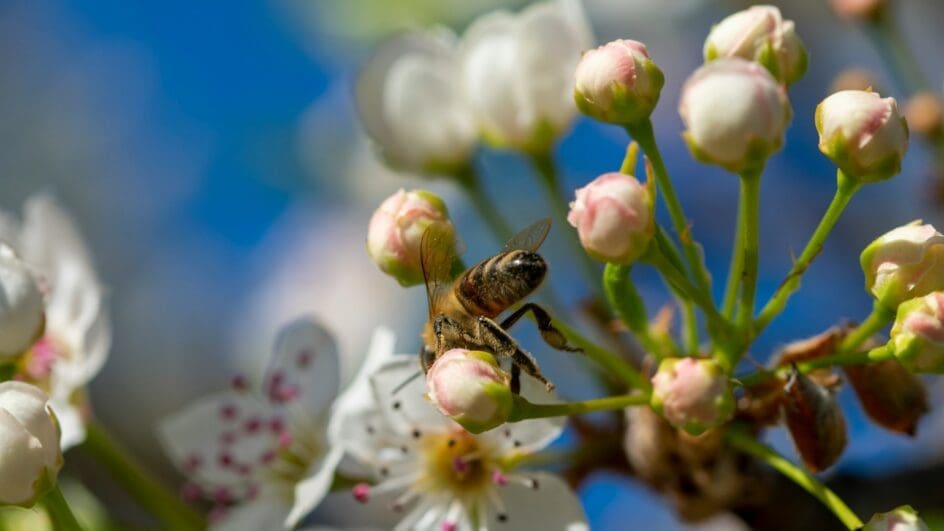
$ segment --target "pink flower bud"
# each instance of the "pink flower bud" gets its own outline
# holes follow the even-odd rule
[[[504,424],[512,410],[513,399],[509,384],[509,377],[498,365],[491,354],[483,351],[471,351],[463,349],[451,349],[438,358],[427,373],[428,397],[444,415],[448,416],[472,433],[480,433]]]
[[[767,68],[774,77],[786,84],[791,84],[798,80],[805,72],[807,67],[807,55],[802,43],[796,34],[793,21],[783,19],[778,8],[769,4],[751,7],[729,16],[713,27],[704,44],[704,56],[707,63],[721,58],[738,57],[759,63]]]
[[[715,60],[700,68],[688,79],[683,87],[679,111],[687,129],[684,136],[694,156],[701,161],[719,165],[733,172],[740,172],[758,166],[772,153],[780,148],[784,131],[792,112],[784,90],[766,69],[756,63],[737,58]]]
[[[635,123],[648,118],[658,101],[661,89],[664,83],[664,76],[656,64],[652,61],[644,44],[633,40],[617,40],[584,53],[576,69],[574,97],[578,108],[584,113],[600,121],[623,124]]]
[[[876,19],[887,4],[887,0],[831,0],[831,5],[836,14],[847,19],[863,19],[872,20]]]
[[[629,175],[614,172],[603,175],[576,191],[576,200],[571,203],[567,221],[577,229],[581,243],[588,253],[598,260],[623,264],[632,263],[642,255],[654,235],[655,227],[652,191]]]
[[[893,310],[904,301],[929,294],[933,291],[944,290],[944,236],[932,226],[916,222],[894,229],[872,242],[861,254],[860,260],[866,279],[866,288],[883,306]]]
[[[895,323],[891,331],[889,345],[900,362],[908,368],[917,372],[944,372],[944,292],[936,291],[925,296],[907,301],[899,305]]]
[[[653,388],[651,403],[652,407],[661,414],[674,426],[680,428],[693,435],[697,435],[728,420],[733,413],[735,402],[728,378],[719,364],[712,359],[685,358],[667,358],[660,363],[658,371],[652,379]]]
[[[44,322],[44,305],[43,296],[32,272],[26,264],[19,259],[9,247],[0,242],[0,360],[9,357],[16,357],[28,349],[42,334]]]
[[[920,519],[917,512],[911,506],[902,506],[885,513],[876,513],[862,529],[862,531],[931,531],[925,522]]]
[[[17,381],[0,382],[0,478],[0,504],[30,506],[50,487],[55,484],[56,477],[63,463],[59,442],[60,436],[58,427],[48,403],[49,397],[37,387]]]
[[[894,98],[881,98],[876,92],[856,90],[845,90],[830,95],[818,105],[815,115],[815,123],[820,135],[819,149],[826,155],[849,177],[865,182],[875,182],[889,178],[900,171],[900,164],[908,146],[908,129]]]
[[[416,285],[423,282],[419,253],[423,233],[433,222],[443,222],[450,223],[444,202],[437,195],[421,190],[405,191],[401,189],[385,200],[375,212],[369,223],[367,243],[368,254],[381,270],[397,279],[404,286]]]

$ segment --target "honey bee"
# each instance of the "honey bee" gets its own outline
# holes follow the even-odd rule
[[[520,347],[507,330],[528,312],[532,313],[542,337],[547,344],[559,350],[576,352],[582,350],[568,344],[563,334],[553,326],[549,313],[535,303],[527,301],[498,324],[494,319],[537,289],[546,275],[547,265],[542,256],[536,252],[550,231],[550,220],[546,218],[534,223],[511,238],[499,253],[455,275],[455,265],[459,263],[454,248],[455,237],[451,224],[437,223],[426,229],[421,240],[420,258],[429,304],[429,317],[422,334],[424,344],[420,352],[420,361],[424,374],[447,349],[458,348],[489,351],[499,360],[507,358],[511,361],[511,391],[517,394],[520,390],[520,374],[522,370],[544,384],[549,391],[554,387],[542,374],[534,357]]]

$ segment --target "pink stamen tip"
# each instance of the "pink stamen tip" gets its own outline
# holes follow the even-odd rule
[[[231,379],[230,383],[233,390],[240,391],[244,391],[248,390],[249,385],[248,378],[243,374],[235,374]]]
[[[310,363],[312,358],[312,354],[309,350],[305,350],[297,353],[296,363],[299,368],[306,368]]]
[[[219,487],[214,491],[213,496],[216,503],[223,505],[230,503],[233,499],[231,493],[227,488],[223,487]]]
[[[356,500],[361,503],[365,503],[369,500],[370,488],[369,484],[363,483],[357,483],[352,489],[352,494],[355,499]]]
[[[202,466],[203,461],[200,456],[195,454],[191,454],[184,460],[183,466],[184,470],[189,473],[193,473]]]
[[[275,460],[276,455],[275,451],[271,450],[267,450],[261,454],[260,458],[261,464],[268,464]]]
[[[230,421],[236,418],[238,411],[236,406],[232,404],[224,404],[220,410],[220,414],[223,419]]]
[[[219,455],[218,459],[220,466],[224,467],[224,468],[232,466],[235,463],[232,454],[225,452]]]
[[[244,428],[246,432],[251,434],[256,433],[260,429],[262,425],[262,420],[256,417],[254,417],[247,420],[244,425]]]
[[[499,470],[495,470],[492,475],[492,481],[495,485],[504,486],[508,484],[508,478]]]
[[[280,433],[278,437],[278,445],[280,449],[286,449],[291,446],[292,442],[292,434],[286,431]]]
[[[300,394],[299,387],[292,385],[284,385],[273,389],[270,395],[273,400],[279,403],[287,403],[297,399]]]
[[[469,465],[467,461],[460,456],[454,458],[452,463],[454,471],[458,474],[466,474],[469,470]]]
[[[285,425],[284,421],[280,418],[275,418],[270,421],[269,428],[273,433],[278,434],[285,430]]]
[[[442,531],[456,531],[457,529],[457,524],[454,522],[452,522],[447,521],[442,523],[441,528]]]
[[[252,469],[250,465],[244,463],[240,463],[237,468],[237,472],[238,474],[243,476],[247,476],[251,473]]]

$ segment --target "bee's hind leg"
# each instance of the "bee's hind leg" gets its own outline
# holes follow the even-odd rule
[[[582,352],[581,348],[570,345],[567,341],[566,337],[552,324],[552,320],[548,312],[538,305],[530,302],[524,304],[502,321],[501,327],[507,330],[512,326],[524,315],[530,311],[534,317],[538,328],[544,341],[552,347],[558,350],[573,352]]]
[[[535,359],[528,353],[520,348],[517,343],[505,330],[492,320],[485,317],[479,317],[477,330],[480,342],[489,348],[498,356],[511,358],[512,364],[512,374],[513,380],[517,369],[519,375],[522,370],[544,384],[549,392],[555,387],[542,374]]]

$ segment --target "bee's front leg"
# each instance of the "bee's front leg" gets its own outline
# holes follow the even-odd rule
[[[484,345],[491,349],[496,355],[511,358],[513,366],[511,375],[515,377],[515,368],[522,370],[543,383],[549,391],[555,387],[546,379],[541,372],[536,361],[531,354],[521,349],[516,342],[503,328],[493,321],[485,317],[479,317],[477,323],[478,340]]]
[[[466,344],[478,344],[477,339],[464,330],[460,323],[444,314],[438,314],[433,322],[433,330],[436,337],[436,348],[434,360],[439,358],[445,351],[449,347],[461,346],[456,344],[457,339]],[[453,340],[447,342],[447,335]]]
[[[552,320],[548,312],[540,306],[534,303],[529,303],[524,304],[502,321],[501,327],[507,330],[512,326],[524,315],[530,311],[534,317],[538,328],[544,341],[549,345],[558,350],[573,352],[582,352],[581,348],[570,345],[567,341],[565,336],[552,324]]]

